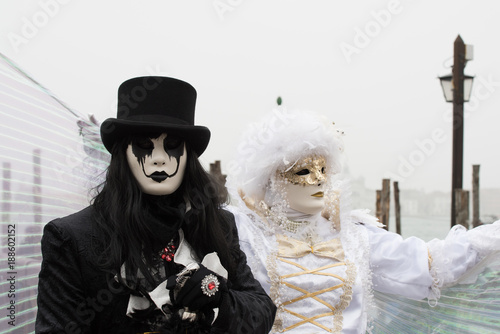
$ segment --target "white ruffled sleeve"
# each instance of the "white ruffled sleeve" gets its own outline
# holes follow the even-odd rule
[[[466,230],[462,225],[457,225],[452,228],[444,240],[433,239],[427,244],[431,260],[431,273],[434,281],[429,299],[439,299],[441,289],[459,283],[474,283],[478,275],[487,264],[499,256],[500,248],[500,220],[492,224],[479,226],[471,230]]]
[[[370,246],[370,264],[374,289],[381,292],[401,295],[413,299],[420,299],[439,300],[441,289],[460,283],[474,283],[478,275],[487,264],[498,258],[500,251],[500,220],[492,224],[480,226],[471,230],[467,230],[461,225],[454,226],[444,240],[434,239],[427,243],[420,239],[411,237],[404,240],[398,235],[370,225],[365,226],[368,231]]]
[[[371,225],[365,225],[368,232],[370,247],[370,266],[372,273],[372,280],[374,290],[381,292],[400,295],[409,298],[419,300],[427,297],[433,283],[433,279],[429,271],[429,262],[427,246],[424,241],[415,237],[404,239],[399,235]]]

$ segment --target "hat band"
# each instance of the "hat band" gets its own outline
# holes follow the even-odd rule
[[[126,118],[128,119],[123,119],[121,120],[128,121],[140,122],[157,123],[167,123],[181,125],[191,125],[186,121],[178,118],[170,117],[162,115],[156,115],[158,114],[154,115],[133,115]]]

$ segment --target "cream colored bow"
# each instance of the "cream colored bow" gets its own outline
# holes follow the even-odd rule
[[[338,238],[318,243],[312,245],[308,243],[287,237],[283,235],[277,235],[278,249],[278,257],[295,258],[299,258],[311,253],[312,253],[318,256],[333,258],[339,261],[344,261],[344,253],[341,242]]]

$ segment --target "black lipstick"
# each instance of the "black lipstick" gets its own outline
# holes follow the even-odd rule
[[[166,179],[168,178],[168,174],[166,172],[162,171],[163,172],[156,172],[152,173],[149,177],[153,179],[155,181],[159,183],[160,183]]]

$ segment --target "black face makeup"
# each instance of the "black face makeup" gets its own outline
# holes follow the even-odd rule
[[[184,152],[184,141],[180,138],[174,135],[167,135],[163,140],[163,147],[155,147],[155,143],[152,141],[159,138],[161,134],[153,137],[145,136],[136,136],[132,138],[131,143],[132,152],[146,177],[150,178],[159,183],[167,179],[176,175],[179,169],[180,158]],[[169,174],[165,170],[156,171],[148,175],[145,170],[144,165],[147,157],[152,158],[154,149],[163,149],[171,160],[174,157],[176,166],[174,173]],[[158,166],[158,168],[162,168],[162,166]]]

